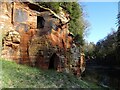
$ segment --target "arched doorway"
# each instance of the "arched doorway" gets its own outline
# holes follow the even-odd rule
[[[49,69],[52,69],[57,70],[58,65],[59,61],[59,56],[56,55],[58,54],[54,53],[51,57],[49,63]]]

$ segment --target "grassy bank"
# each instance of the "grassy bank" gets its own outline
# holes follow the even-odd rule
[[[0,59],[1,62],[2,60],[2,87],[5,88],[99,88],[98,86],[93,83],[89,83],[79,79],[72,75],[70,75],[66,73],[59,73],[55,71],[51,70],[42,70],[35,68],[30,67],[16,64],[16,63],[9,61],[3,60],[5,59]]]

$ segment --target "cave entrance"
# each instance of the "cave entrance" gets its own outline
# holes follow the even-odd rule
[[[52,69],[57,70],[59,59],[59,55],[58,57],[56,53],[55,53],[51,56],[49,64],[49,69]]]

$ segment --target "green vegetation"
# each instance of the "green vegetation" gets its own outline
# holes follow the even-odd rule
[[[119,62],[120,64],[118,57],[117,59],[117,54],[119,56],[118,52],[116,51],[118,51],[117,36],[118,32],[113,31],[113,32],[107,35],[104,39],[100,40],[96,43],[96,45],[93,43],[89,44],[87,49],[87,55],[86,53],[87,57],[88,60],[88,56],[90,60],[91,59],[92,60],[93,58],[95,62],[96,60],[96,63],[100,65],[111,66],[119,66],[120,65]]]
[[[91,48],[90,50],[90,45],[88,45],[89,49],[86,50],[89,52],[86,52],[90,54],[86,54],[88,58],[89,57],[94,57],[94,61],[98,64],[101,65],[107,66],[111,66],[120,67],[120,14],[118,14],[118,30],[116,31],[113,29],[111,29],[112,32],[105,37],[105,38],[98,41],[96,45],[93,44],[92,50]],[[89,58],[92,59],[93,59],[93,58]]]
[[[39,2],[38,4],[45,7],[52,9],[54,12],[59,13],[59,8],[62,7],[64,11],[70,15],[69,30],[73,33],[76,38],[76,36],[79,37],[75,39],[78,39],[76,41],[80,43],[82,46],[83,42],[83,35],[87,26],[83,18],[83,14],[82,7],[76,2]]]
[[[25,88],[23,87],[28,88],[99,88],[96,84],[89,82],[84,81],[72,75],[65,73],[59,73],[55,71],[51,70],[43,70],[31,67],[20,65],[13,62],[2,59],[0,59],[1,62],[2,60],[2,80],[1,80],[3,85],[1,86],[4,88]]]
[[[95,44],[93,42],[87,43],[89,42],[85,42],[84,47],[83,45],[85,55],[87,56],[85,57],[93,58],[91,57],[95,57],[94,54],[95,48]]]
[[[119,58],[120,60],[120,12],[118,15],[118,25],[117,38],[117,61],[119,61],[119,62],[118,62],[120,66],[120,62]]]

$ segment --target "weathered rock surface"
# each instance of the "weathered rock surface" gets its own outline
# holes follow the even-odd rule
[[[15,60],[18,64],[19,63],[19,59],[20,57],[19,56],[20,52],[19,51],[20,37],[19,33],[15,31],[8,31],[6,35],[5,37],[4,35],[4,39],[3,42],[4,40],[3,44],[2,57],[5,57],[6,58]]]
[[[4,12],[0,14],[0,24],[2,28],[0,28],[3,32],[3,44],[2,57],[15,60],[18,63],[35,66],[45,69],[55,69],[58,71],[64,71],[69,72],[74,71],[76,75],[77,74],[80,75],[80,67],[81,63],[80,54],[80,48],[79,48],[74,44],[73,43],[73,37],[70,33],[68,29],[69,17],[69,15],[62,12],[62,8],[59,14],[54,13],[52,10],[30,3],[18,3],[20,2],[14,3],[16,2],[11,3],[3,2],[4,3],[0,3],[0,5],[4,7],[1,11]],[[41,9],[42,7],[42,11],[38,11]]]

